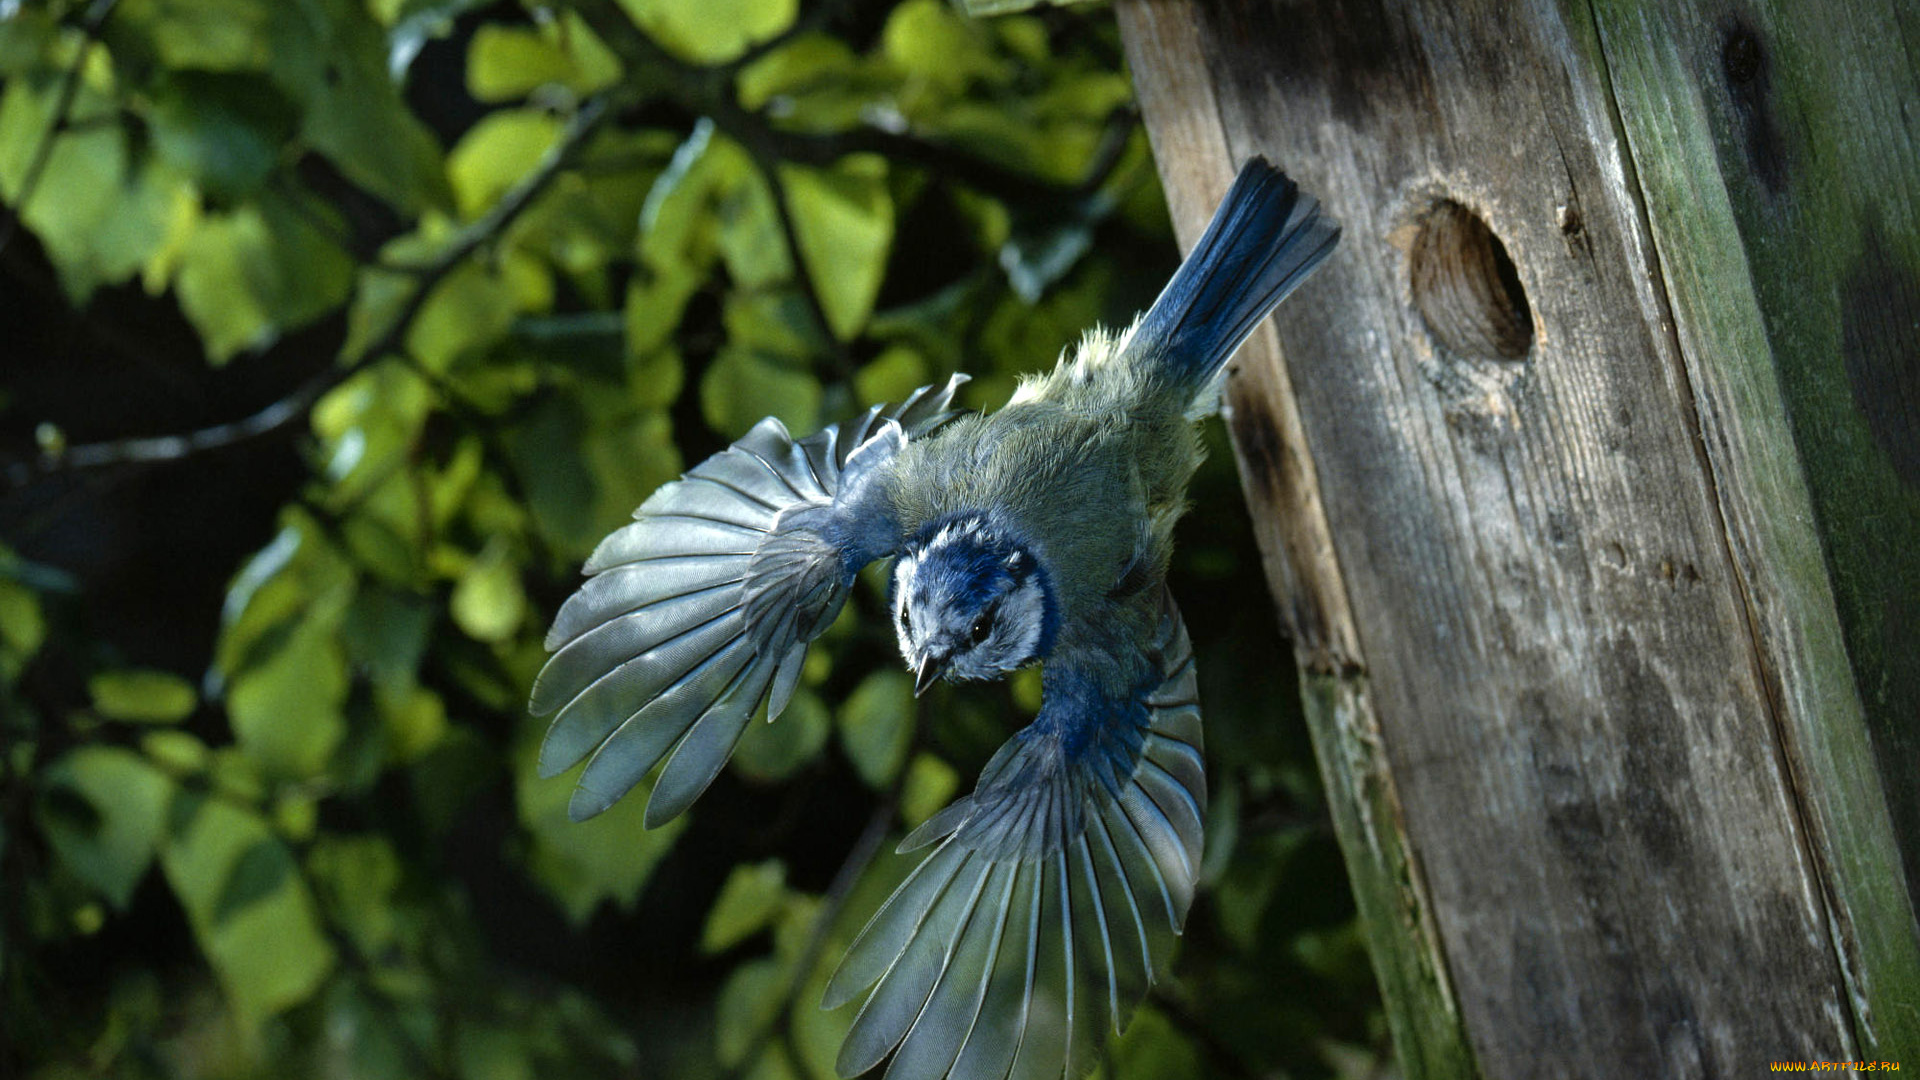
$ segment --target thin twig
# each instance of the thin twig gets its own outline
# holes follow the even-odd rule
[[[1120,163],[1129,140],[1140,119],[1137,107],[1131,103],[1115,107],[1107,116],[1100,141],[1091,157],[1086,174],[1073,191],[1076,195],[1083,198],[1091,195],[1106,183]]]
[[[739,57],[727,62],[724,66],[729,73],[735,73],[751,65],[768,54],[805,35],[819,30],[844,12],[852,10],[857,0],[818,0],[788,27],[774,36],[750,47]]]
[[[570,5],[625,63],[631,73],[653,85],[673,85],[672,98],[703,116],[745,149],[771,190],[776,214],[808,313],[828,348],[834,383],[850,386],[855,367],[846,343],[833,331],[816,281],[802,252],[788,190],[778,170],[783,161],[819,167],[828,166],[853,153],[874,152],[925,167],[945,178],[1002,197],[1030,199],[1037,193],[1075,200],[1104,182],[1119,160],[1134,119],[1130,110],[1116,110],[1086,178],[1074,185],[1053,184],[1011,171],[984,159],[923,139],[874,128],[824,135],[791,132],[774,127],[760,114],[741,106],[731,73],[754,56],[753,52],[729,65],[702,68],[677,58],[640,30],[613,0],[570,0]],[[836,12],[845,0],[823,0],[808,16],[822,22]]]
[[[381,335],[344,362],[317,373],[287,395],[246,418],[182,433],[85,444],[6,467],[9,486],[20,489],[42,476],[60,472],[115,466],[171,462],[272,434],[303,417],[326,392],[400,348],[413,321],[440,280],[486,243],[497,237],[547,187],[609,112],[605,100],[591,99],[576,112],[563,135],[538,166],[483,215],[465,227],[428,262],[403,270],[416,276],[413,290]]]
[[[778,162],[763,147],[745,143],[749,154],[769,187],[778,222],[794,268],[794,273],[812,320],[822,339],[827,342],[835,380],[851,387],[854,374],[854,365],[845,343],[836,334],[830,322],[814,276],[805,259],[791,206],[788,187],[778,171]]]
[[[678,96],[744,148],[769,186],[777,217],[806,306],[822,340],[828,345],[835,380],[850,385],[854,368],[845,343],[834,333],[815,281],[802,251],[786,185],[777,169],[783,153],[780,133],[738,103],[731,66],[706,68],[690,65],[669,53],[635,25],[623,10],[609,0],[573,0],[572,7],[633,71],[645,71],[657,78],[662,71],[670,73]],[[816,11],[830,6],[824,2]]]
[[[67,130],[69,116],[78,94],[86,61],[107,19],[119,0],[94,0],[81,25],[82,39],[76,55],[64,73],[53,114],[22,179],[18,195],[11,211],[0,224],[0,251],[4,251],[10,243],[50,161],[57,138]]]
[[[893,782],[871,812],[863,829],[832,879],[810,928],[807,946],[793,967],[780,1009],[773,1020],[755,1032],[744,1056],[726,1075],[726,1080],[739,1080],[754,1068],[790,1013],[796,998],[809,981],[829,939],[832,927],[842,913],[854,887],[878,853],[898,811],[912,760],[920,745],[920,736],[916,734],[914,743]],[[916,717],[915,733],[925,730]]]

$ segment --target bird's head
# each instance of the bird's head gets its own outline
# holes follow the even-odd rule
[[[994,679],[1044,657],[1051,649],[1059,619],[1057,602],[1045,571],[1031,550],[977,514],[937,521],[909,544],[896,565],[893,580],[893,614],[901,652],[916,676],[916,696],[942,676],[955,680]]]

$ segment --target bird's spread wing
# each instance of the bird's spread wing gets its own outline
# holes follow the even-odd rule
[[[1151,673],[1123,701],[1104,697],[1068,675],[1050,679],[1040,715],[989,762],[974,793],[954,803],[907,838],[901,849],[939,842],[866,926],[828,985],[824,1007],[838,1007],[874,984],[842,1048],[837,1068],[846,1077],[874,1067],[898,1046],[887,1079],[1050,1080],[1083,1075],[1095,1062],[1105,1029],[1120,1030],[1165,963],[1191,901],[1202,854],[1202,822],[1206,801],[1201,728],[1190,642],[1173,603],[1163,592],[1159,630],[1145,651]]]
[[[770,694],[769,719],[778,715],[795,687],[808,642],[834,621],[858,568],[898,547],[898,532],[876,482],[900,446],[950,420],[952,396],[966,376],[957,375],[943,387],[923,387],[894,409],[876,407],[860,417],[795,442],[777,419],[764,420],[733,445],[656,492],[634,513],[635,521],[605,538],[584,567],[590,579],[564,604],[545,642],[552,655],[536,681],[530,706],[536,715],[557,713],[540,751],[540,775],[551,778],[590,756],[568,808],[576,821],[603,811],[666,759],[648,804],[645,823],[656,826],[683,811],[717,775],[760,702]]]

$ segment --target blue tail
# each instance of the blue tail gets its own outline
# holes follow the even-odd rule
[[[1341,235],[1338,223],[1320,211],[1318,202],[1262,157],[1255,157],[1244,166],[1204,233],[1141,322],[1127,351],[1146,349],[1169,369],[1171,382],[1196,396],[1204,391],[1255,326],[1330,254]]]

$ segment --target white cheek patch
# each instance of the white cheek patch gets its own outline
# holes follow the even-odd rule
[[[895,628],[903,656],[909,656],[912,650],[912,638],[910,625],[907,615],[913,580],[919,564],[919,556],[910,554],[902,557],[896,565],[893,579]]]
[[[1032,657],[1037,653],[1044,628],[1045,602],[1041,587],[1035,578],[1029,577],[1004,602],[1003,614],[999,622],[1015,631],[1013,640],[1009,642],[1008,655],[1016,663]]]

